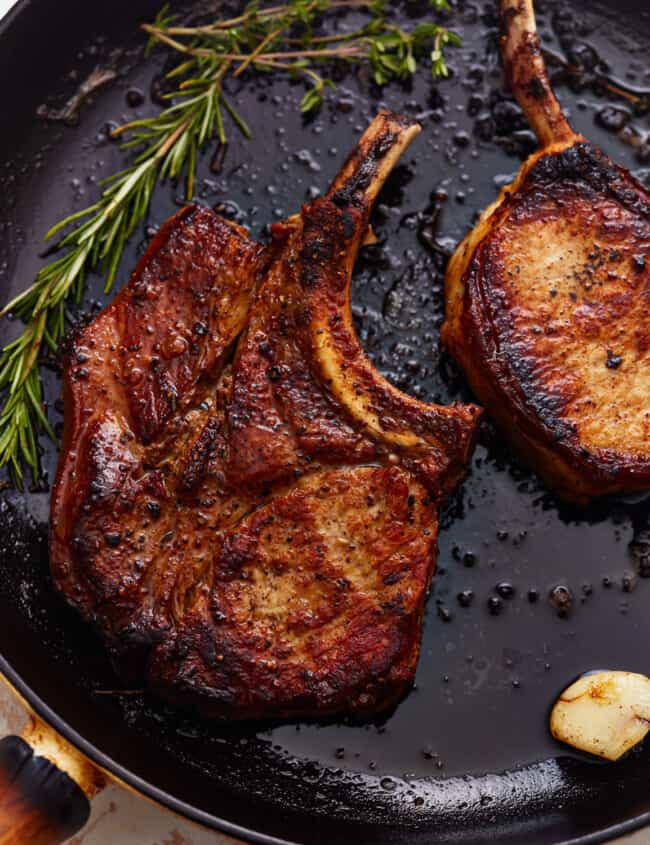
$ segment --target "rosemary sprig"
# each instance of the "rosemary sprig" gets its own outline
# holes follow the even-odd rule
[[[241,16],[194,26],[179,25],[164,6],[153,23],[142,28],[149,36],[148,49],[163,44],[183,56],[167,77],[177,87],[164,96],[170,103],[155,116],[131,121],[113,133],[129,135],[123,146],[132,157],[126,168],[104,180],[100,200],[60,221],[46,234],[46,241],[62,234],[53,260],[41,268],[32,285],[1,309],[0,316],[10,313],[26,324],[20,334],[0,354],[0,389],[6,392],[0,415],[0,466],[9,465],[17,483],[21,487],[25,463],[36,481],[39,469],[37,435],[39,430],[56,439],[46,415],[38,363],[46,349],[55,352],[66,327],[65,306],[70,297],[80,304],[87,272],[100,269],[106,274],[105,293],[112,289],[126,242],[147,213],[153,191],[159,180],[184,178],[187,200],[193,197],[197,154],[216,135],[221,145],[226,145],[225,113],[246,137],[250,132],[224,91],[225,78],[256,72],[285,72],[295,79],[302,78],[309,84],[300,106],[304,113],[320,108],[326,89],[335,85],[326,75],[328,63],[337,60],[356,65],[368,63],[378,86],[413,75],[420,60],[427,60],[434,78],[447,75],[443,47],[460,44],[457,35],[435,22],[419,23],[409,32],[389,21],[380,0],[289,0],[283,4],[262,9],[257,2],[250,3]],[[354,31],[322,36],[316,31],[327,14],[354,10],[367,15],[367,21]],[[431,0],[434,11],[448,10],[447,0]]]

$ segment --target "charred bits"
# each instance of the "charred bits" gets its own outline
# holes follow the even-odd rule
[[[551,589],[549,595],[549,602],[556,611],[560,618],[566,618],[570,613],[573,603],[573,596],[571,591],[567,586],[559,584]]]
[[[609,369],[616,370],[621,366],[622,362],[622,357],[616,354],[613,350],[608,348],[606,355],[606,367]]]

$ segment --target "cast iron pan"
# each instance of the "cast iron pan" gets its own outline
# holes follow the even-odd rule
[[[294,724],[239,727],[205,723],[138,693],[123,693],[99,642],[53,592],[47,569],[46,524],[57,450],[43,441],[44,483],[25,493],[6,489],[0,501],[0,667],[39,715],[109,773],[191,819],[255,842],[366,843],[596,842],[650,822],[649,748],[636,751],[616,765],[581,759],[551,741],[547,731],[548,710],[558,692],[576,676],[595,667],[649,671],[650,511],[644,499],[606,501],[584,511],[559,504],[512,454],[487,423],[483,429],[467,480],[443,513],[438,567],[428,608],[416,687],[391,716],[370,724]],[[438,347],[445,256],[534,146],[532,136],[501,82],[494,3],[459,0],[452,19],[464,46],[450,57],[451,77],[435,86],[424,72],[412,84],[376,91],[362,74],[340,72],[340,87],[317,118],[303,121],[296,108],[302,89],[279,77],[233,88],[238,107],[253,129],[249,142],[230,130],[231,142],[221,173],[211,172],[212,149],[200,161],[197,199],[239,220],[257,236],[325,186],[380,104],[418,116],[425,127],[382,193],[373,222],[381,243],[363,252],[354,283],[354,310],[361,339],[379,368],[397,385],[424,399],[446,402],[469,395],[457,369]],[[153,111],[165,55],[144,60],[136,25],[157,11],[151,0],[114,0],[109,4],[69,0],[24,0],[0,27],[0,75],[3,93],[0,144],[0,284],[2,301],[29,284],[41,262],[41,235],[60,217],[94,200],[100,178],[118,168],[123,155],[107,135],[107,125]],[[649,88],[650,14],[635,0],[537,1],[543,43],[589,69],[601,60],[626,85]],[[648,183],[650,146],[641,144],[649,126],[645,115],[607,111],[612,96],[595,91],[586,83],[557,78],[554,83],[573,125]],[[37,116],[62,105],[96,65],[116,67],[119,76],[83,106],[75,128]],[[167,184],[156,191],[150,217],[130,245],[122,265],[123,281],[153,231],[180,203],[181,187]],[[50,418],[61,428],[56,361],[44,369]],[[100,278],[92,277],[82,309],[69,308],[71,323],[103,306]],[[489,612],[487,602],[504,580],[515,589],[496,616]],[[548,597],[558,584],[570,590],[573,606],[562,616]],[[394,3],[399,18],[421,16],[427,3]],[[472,589],[472,606],[461,607],[456,594]],[[5,339],[17,327],[3,324]]]

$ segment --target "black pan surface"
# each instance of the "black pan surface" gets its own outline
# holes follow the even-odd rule
[[[585,670],[604,667],[649,671],[650,509],[647,500],[612,500],[583,511],[558,504],[486,423],[467,480],[443,513],[439,563],[428,608],[416,688],[391,716],[366,725],[346,723],[225,726],[203,722],[122,687],[98,641],[54,593],[47,572],[46,523],[58,451],[43,441],[44,482],[24,494],[8,489],[0,495],[0,666],[31,703],[96,761],[138,789],[192,818],[251,840],[321,843],[448,843],[598,841],[650,820],[649,747],[612,766],[577,757],[551,740],[546,727],[549,708],[561,688]],[[418,116],[425,128],[383,190],[373,221],[380,242],[360,257],[354,284],[354,312],[362,341],[379,368],[398,386],[430,401],[470,398],[459,372],[438,347],[445,257],[535,143],[501,81],[494,3],[458,0],[451,23],[463,35],[463,47],[450,55],[451,77],[435,86],[423,71],[412,84],[376,91],[363,75],[340,72],[340,86],[316,119],[304,120],[296,108],[303,89],[279,78],[248,82],[232,92],[254,135],[246,142],[233,129],[222,173],[211,172],[212,149],[200,160],[197,199],[235,218],[263,238],[268,224],[287,215],[325,186],[380,104]],[[164,54],[144,61],[136,25],[157,11],[149,0],[92,4],[74,0],[24,0],[0,28],[0,67],[3,95],[0,147],[0,285],[2,301],[29,284],[41,263],[41,236],[57,219],[93,201],[101,177],[117,169],[124,156],[107,135],[107,125],[153,111]],[[589,67],[606,60],[608,72],[628,85],[649,89],[650,13],[635,2],[538,0],[539,27],[545,45]],[[573,125],[650,185],[648,116],[628,108],[623,131],[612,132],[611,95],[559,76],[555,85]],[[116,67],[119,76],[82,108],[78,127],[35,116],[61,106],[96,65]],[[158,187],[149,219],[127,249],[119,276],[124,281],[152,232],[181,202],[180,186]],[[92,277],[82,308],[69,307],[72,323],[105,304],[100,277]],[[44,369],[51,419],[61,428],[56,361]],[[562,616],[548,595],[558,585],[570,590],[572,607]],[[503,581],[515,588],[496,616],[487,603]],[[392,4],[400,20],[422,16],[426,3]],[[472,606],[462,607],[456,595],[472,590]],[[3,339],[13,336],[15,325],[2,325]]]

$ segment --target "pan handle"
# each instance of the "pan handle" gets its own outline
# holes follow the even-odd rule
[[[8,736],[0,740],[0,845],[58,845],[77,832],[86,824],[90,811],[90,799],[104,786],[104,777],[83,755],[64,740],[42,721],[30,715],[29,721],[21,736]]]

